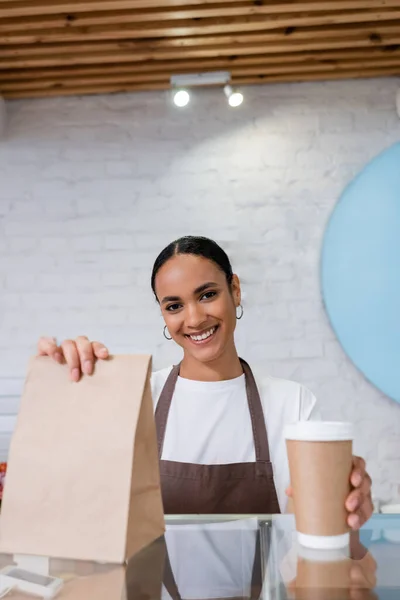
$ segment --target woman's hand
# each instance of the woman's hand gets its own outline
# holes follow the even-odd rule
[[[357,530],[373,515],[373,506],[371,494],[371,488],[372,482],[371,478],[366,471],[366,464],[363,458],[353,456],[353,470],[350,479],[351,484],[354,488],[351,492],[346,501],[346,508],[350,514],[348,517],[348,524],[353,530]]]
[[[40,338],[37,346],[39,356],[49,356],[57,362],[61,364],[67,363],[70,373],[70,379],[75,382],[78,382],[82,374],[92,375],[96,359],[107,359],[109,355],[107,348],[101,342],[92,342],[85,336],[79,336],[74,340],[65,340],[59,346],[55,338],[43,337]]]
[[[366,465],[364,459],[353,456],[353,468],[350,479],[351,484],[354,488],[351,492],[346,500],[345,506],[349,513],[347,521],[350,528],[355,531],[359,529],[373,514],[373,505],[371,495],[371,489],[372,481],[366,470]],[[290,486],[286,489],[286,493],[289,498],[288,508],[288,512],[294,512],[290,508],[292,505],[293,491]]]

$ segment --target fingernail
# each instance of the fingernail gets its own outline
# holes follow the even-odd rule
[[[353,485],[355,486],[359,486],[361,484],[362,480],[362,478],[360,474],[356,473],[353,477]]]
[[[80,377],[80,372],[78,368],[73,368],[71,372],[71,377],[73,381],[78,382]]]
[[[109,355],[108,354],[108,350],[105,348],[103,348],[99,350],[99,353],[103,356]]]
[[[360,521],[358,516],[356,515],[351,515],[349,518],[349,524],[351,528],[355,529],[359,527]]]
[[[83,365],[83,369],[84,373],[89,375],[92,373],[93,367],[92,362],[88,360],[86,361],[85,361]]]

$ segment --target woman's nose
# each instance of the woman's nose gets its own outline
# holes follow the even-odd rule
[[[206,320],[206,316],[204,312],[200,306],[196,302],[196,304],[187,306],[185,317],[185,322],[186,326],[192,328],[192,329],[199,328],[204,321]]]

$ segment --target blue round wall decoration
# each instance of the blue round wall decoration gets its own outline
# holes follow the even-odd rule
[[[323,240],[321,267],[322,290],[325,306],[332,326],[345,352],[367,379],[388,396],[400,403],[400,143],[386,150],[367,165],[345,190],[331,215]]]

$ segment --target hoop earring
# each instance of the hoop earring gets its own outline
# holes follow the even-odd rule
[[[168,341],[172,340],[172,337],[168,337],[166,334],[166,332],[167,326],[165,326],[163,330],[163,334],[166,340],[167,339]]]
[[[241,310],[240,316],[239,317],[236,313],[236,319],[239,320],[243,317],[244,309],[243,311],[243,307],[241,304],[236,308],[240,308]]]

